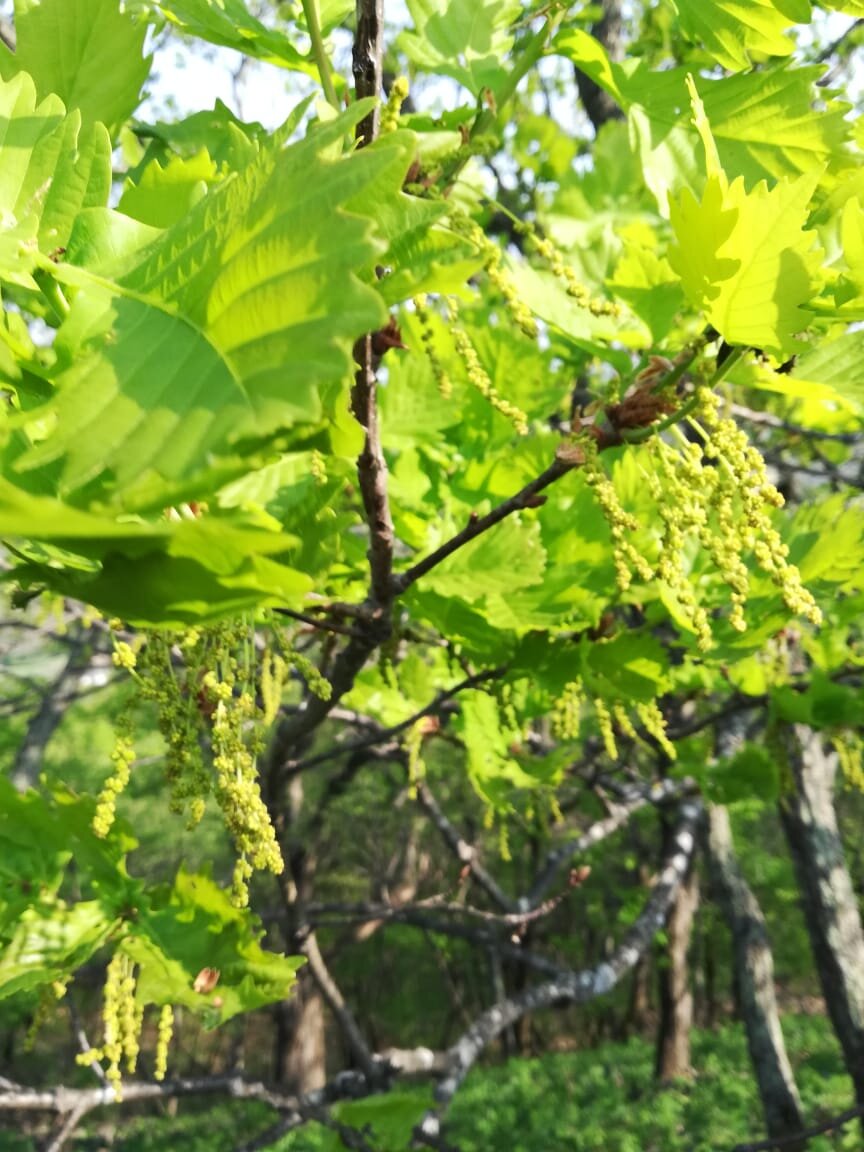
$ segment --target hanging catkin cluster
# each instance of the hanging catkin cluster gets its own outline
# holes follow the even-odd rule
[[[696,635],[700,649],[712,646],[712,630],[707,610],[699,603],[689,575],[689,545],[695,540],[709,556],[730,592],[730,624],[740,632],[746,629],[744,610],[750,594],[750,567],[754,564],[772,579],[790,611],[818,625],[822,616],[810,592],[805,588],[771,517],[783,504],[783,497],[767,477],[764,459],[733,420],[722,415],[718,398],[709,388],[701,388],[693,412],[687,417],[697,441],[689,441],[678,424],[671,427],[667,436],[651,438],[645,470],[646,484],[654,499],[662,527],[658,560],[650,560],[635,547],[629,535],[639,527],[636,519],[621,506],[614,485],[600,462],[595,439],[588,435],[580,445],[584,452],[586,477],[611,528],[617,581],[623,592],[629,588],[634,577],[644,581],[659,578],[669,587]]]
[[[83,1066],[104,1061],[106,1076],[118,1101],[122,1098],[121,1083],[122,1079],[121,1064],[125,1062],[127,1073],[135,1072],[140,1048],[139,1044],[144,1007],[135,999],[136,984],[134,962],[119,949],[114,954],[108,966],[103,993],[103,1008],[102,1012],[103,1040],[101,1047],[91,1049],[78,1055],[77,1062]]]
[[[156,631],[130,641],[115,640],[114,663],[129,673],[137,691],[117,721],[112,773],[101,792],[92,826],[99,836],[107,835],[115,818],[118,797],[129,782],[134,760],[133,704],[140,700],[155,707],[165,747],[165,768],[172,811],[185,815],[190,828],[201,820],[209,797],[214,797],[238,852],[231,895],[238,907],[248,904],[248,882],[254,871],[282,872],[283,860],[261,791],[257,763],[265,748],[268,730],[278,715],[291,666],[305,678],[311,690],[326,698],[331,686],[308,658],[294,649],[288,638],[279,637],[280,652],[267,648],[258,660],[254,627],[246,620],[233,620],[176,634]]]

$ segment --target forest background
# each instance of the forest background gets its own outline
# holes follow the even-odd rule
[[[671,1149],[860,1147],[864,1088],[861,657],[864,221],[857,67],[862,5],[784,0],[639,5],[491,4],[461,0],[243,5],[239,0],[17,0],[0,23],[0,376],[4,397],[0,510],[6,596],[0,638],[5,781],[0,796],[0,1148],[484,1148]]]

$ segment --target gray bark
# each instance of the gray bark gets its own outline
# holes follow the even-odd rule
[[[839,833],[832,794],[838,765],[837,754],[827,750],[821,734],[803,725],[789,725],[781,731],[792,785],[780,804],[780,816],[795,867],[814,958],[830,1018],[843,1051],[847,1070],[853,1082],[858,1106],[864,1106],[864,932]]]
[[[291,1090],[301,1095],[322,1087],[326,1080],[325,1024],[322,998],[308,967],[300,970],[292,999],[281,1004],[278,1010],[276,1063],[274,1079],[278,1084],[287,1084]]]
[[[750,1055],[756,1077],[768,1135],[772,1138],[788,1137],[803,1128],[800,1098],[785,1048],[775,996],[772,953],[764,919],[758,903],[742,874],[735,855],[728,812],[724,806],[711,806],[708,813],[708,857],[713,891],[732,936],[733,958]]]
[[[693,999],[689,967],[689,953],[692,939],[694,918],[699,902],[699,886],[697,874],[692,862],[669,911],[666,926],[667,945],[664,960],[658,971],[660,1013],[655,1060],[655,1075],[661,1082],[691,1076],[691,1033],[693,1018]]]

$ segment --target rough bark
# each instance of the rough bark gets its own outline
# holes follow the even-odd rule
[[[757,1080],[768,1136],[772,1138],[790,1137],[803,1128],[800,1098],[786,1051],[776,1002],[773,975],[773,959],[764,918],[758,903],[742,874],[736,859],[727,808],[712,805],[708,813],[708,852],[712,889],[732,936],[733,958],[750,1055]],[[789,1148],[802,1148],[802,1144],[792,1143]]]
[[[789,725],[781,733],[790,776],[790,789],[780,802],[780,816],[794,864],[815,963],[831,1021],[843,1051],[847,1069],[852,1079],[859,1107],[864,1106],[864,932],[839,833],[833,801],[833,792],[838,762],[836,753],[827,750],[821,734],[803,725]]]
[[[693,922],[699,902],[699,887],[698,876],[691,860],[688,871],[669,910],[666,925],[666,955],[658,970],[659,1014],[657,1042],[655,1057],[655,1076],[661,1081],[689,1077],[692,1072],[690,1059],[691,1051],[690,1039],[693,1020],[693,998],[689,967],[689,954],[693,933]]]
[[[301,969],[292,999],[279,1005],[277,1017],[277,1032],[274,1081],[301,1095],[322,1087],[326,1081],[325,1025],[322,998],[308,969]]]

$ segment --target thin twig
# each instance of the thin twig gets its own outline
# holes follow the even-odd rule
[[[440,691],[429,704],[399,723],[388,728],[382,728],[369,736],[333,748],[300,761],[289,766],[289,774],[293,775],[343,755],[352,755],[386,742],[405,731],[423,717],[437,714],[446,703],[462,692],[486,682],[499,678],[504,674],[504,670],[499,668],[472,675],[448,689]]]
[[[747,422],[768,427],[804,438],[831,441],[846,444],[852,444],[861,443],[864,438],[864,432],[829,432],[805,427],[801,425],[781,419],[772,413],[753,410],[738,404],[732,404],[729,408],[735,417]]]
[[[419,781],[416,787],[417,801],[427,814],[458,861],[463,865],[470,867],[472,877],[478,885],[490,898],[497,907],[509,914],[518,911],[516,902],[506,894],[494,878],[486,870],[480,862],[477,849],[464,839],[443,811],[425,781]]]
[[[773,1138],[768,1138],[753,1142],[736,1144],[730,1152],[766,1152],[773,1149],[780,1149],[801,1143],[823,1133],[837,1129],[864,1115],[864,1105],[859,1105],[821,1123],[791,1134]]]
[[[575,463],[557,457],[550,466],[539,476],[523,487],[520,491],[501,503],[484,516],[472,517],[463,529],[423,559],[392,579],[397,596],[401,595],[422,577],[467,544],[517,511],[536,506],[536,497],[542,492],[576,467]]]
[[[277,614],[299,621],[319,630],[355,638],[358,634],[356,629],[322,620],[298,611],[282,607],[277,607],[272,610]]]

